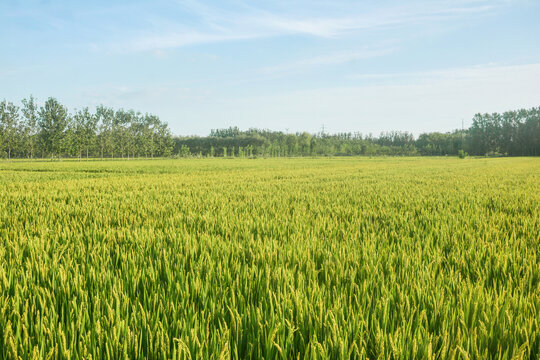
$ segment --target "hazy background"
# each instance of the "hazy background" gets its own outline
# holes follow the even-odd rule
[[[429,131],[459,129],[463,118],[467,128],[474,113],[502,111],[540,105],[540,1],[480,1],[201,1],[4,1],[0,1],[0,98],[18,102],[32,93],[41,102],[52,95],[71,109],[100,104],[154,113],[167,122],[175,134],[208,134],[211,129],[236,125],[243,129],[254,127],[293,132],[303,130],[318,132],[324,123],[327,132],[356,131],[377,133],[386,130]]]

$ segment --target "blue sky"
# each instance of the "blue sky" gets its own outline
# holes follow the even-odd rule
[[[41,102],[51,95],[72,109],[101,104],[154,113],[167,122],[175,134],[207,134],[211,129],[231,126],[264,128],[287,131],[320,131],[322,124],[330,132],[353,131],[376,134],[389,130],[406,130],[415,132],[459,129],[462,118],[467,126],[475,112],[494,112],[540,105],[540,0],[331,1],[194,1],[26,1],[0,0],[0,98],[18,102],[32,93]]]

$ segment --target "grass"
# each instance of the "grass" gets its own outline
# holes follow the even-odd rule
[[[0,162],[0,358],[128,358],[135,359],[264,358],[334,358],[537,359],[540,352],[540,160],[536,158],[460,159],[438,158],[329,158],[321,159],[216,159],[72,162]]]

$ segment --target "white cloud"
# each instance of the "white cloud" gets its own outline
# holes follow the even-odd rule
[[[449,7],[439,4],[425,4],[419,6],[409,7],[403,6],[373,11],[367,13],[334,18],[325,16],[308,18],[283,16],[276,14],[270,14],[264,17],[255,17],[246,22],[256,24],[260,27],[265,27],[272,32],[280,34],[302,34],[330,38],[356,31],[398,26],[426,22],[435,22],[456,17],[489,12],[495,8],[494,6]]]
[[[208,98],[212,94],[208,90],[168,85],[154,86],[137,86],[115,85],[110,84],[94,87],[87,87],[72,95],[75,103],[82,107],[87,106],[95,107],[101,104],[117,108],[126,107],[138,110],[152,112],[157,114],[161,114],[163,109],[172,104],[176,105],[180,104],[184,105],[187,103],[192,104],[196,104]]]
[[[206,33],[186,32],[184,33],[180,32],[176,33],[175,32],[162,35],[148,35],[133,40],[119,47],[118,49],[139,52],[137,51],[161,50],[180,47],[189,45],[220,42],[227,41],[244,40],[253,38],[257,36],[246,34],[214,34]]]
[[[415,83],[429,83],[445,81],[477,81],[493,82],[516,81],[520,78],[526,82],[532,77],[533,79],[540,80],[540,75],[539,64],[508,65],[496,64],[481,64],[483,65],[437,70],[409,72],[387,73],[373,73],[352,75],[352,79],[365,80],[373,83],[386,84],[391,83],[397,85]]]
[[[307,16],[293,8],[286,12],[245,6],[235,11],[206,6],[196,1],[182,3],[183,8],[196,17],[198,22],[189,26],[169,19],[156,19],[152,22],[154,29],[147,29],[145,34],[140,34],[122,44],[113,46],[116,50],[127,51],[151,51],[175,48],[189,45],[290,35],[303,35],[326,38],[337,37],[360,31],[425,23],[438,23],[463,17],[489,13],[498,7],[499,1],[492,2],[488,5],[476,2],[460,2],[456,4],[446,1],[418,2],[413,4],[382,8],[376,10],[352,8],[346,16],[329,16],[332,6],[317,6],[317,2],[310,7],[318,9]]]
[[[310,68],[328,65],[336,65],[343,64],[359,60],[372,58],[387,55],[393,52],[394,48],[372,49],[365,49],[354,51],[340,52],[308,58],[289,63],[282,64],[274,66],[265,67],[261,69],[261,73],[288,73],[294,71],[304,70]]]

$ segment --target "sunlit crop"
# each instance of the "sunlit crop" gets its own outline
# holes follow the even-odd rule
[[[206,159],[131,161],[0,162],[0,358],[128,358],[132,359],[273,358],[382,358],[453,359],[498,358],[537,359],[540,349],[540,159],[334,158],[326,159]]]

